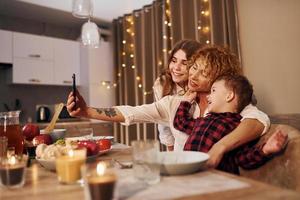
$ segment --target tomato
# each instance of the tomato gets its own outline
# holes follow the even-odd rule
[[[111,140],[109,139],[101,139],[97,141],[97,144],[100,150],[100,151],[110,149],[111,147]]]

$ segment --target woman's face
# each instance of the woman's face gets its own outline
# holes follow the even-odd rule
[[[169,69],[172,77],[172,79],[175,83],[180,84],[186,82],[188,79],[188,73],[187,62],[186,53],[180,49],[176,52],[175,52],[173,56],[169,65]]]
[[[198,58],[196,62],[190,67],[189,72],[189,77],[188,86],[191,91],[200,92],[209,92],[210,90],[211,85],[211,81],[208,75],[210,74],[206,68],[206,62],[204,58]]]

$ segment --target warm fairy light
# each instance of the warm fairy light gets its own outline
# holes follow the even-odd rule
[[[130,47],[133,48],[134,46],[134,44],[130,44]]]
[[[122,55],[125,56],[127,54],[124,52],[122,52]]]
[[[169,4],[170,2],[170,0],[166,0],[166,3]]]
[[[131,31],[128,27],[126,30],[127,33],[130,33]]]
[[[114,82],[113,87],[117,87],[117,84],[115,83]]]
[[[131,36],[134,36],[136,34],[133,32],[132,31]]]
[[[172,51],[170,50],[169,49],[168,54],[171,54]]]
[[[206,43],[209,44],[211,42],[208,40],[206,40]]]
[[[208,2],[208,0],[203,0],[203,2]]]
[[[132,65],[131,68],[134,69],[135,69],[135,65]]]
[[[162,61],[159,61],[158,64],[160,67],[162,65]]]
[[[167,39],[167,36],[165,35],[164,34],[163,39]]]
[[[205,11],[204,15],[207,16],[209,16],[209,11]]]
[[[167,26],[168,22],[169,21],[164,21],[164,25],[165,23]]]
[[[168,26],[170,27],[172,25],[169,21]]]
[[[147,92],[144,92],[145,97],[147,94]]]
[[[130,57],[133,58],[135,56],[132,54],[130,54]]]
[[[167,51],[164,47],[163,52],[167,52]]]
[[[170,37],[170,40],[173,40],[173,37]]]
[[[165,11],[168,16],[170,15],[170,10],[168,9]]]
[[[203,29],[203,30],[205,33],[209,32],[210,28],[208,26]]]
[[[201,14],[204,15],[205,13],[205,11],[201,11]]]
[[[141,88],[142,88],[142,84],[138,84],[138,87]]]
[[[200,30],[201,30],[201,26],[198,26],[197,29]]]
[[[126,40],[123,40],[122,43],[125,44],[126,44]]]
[[[103,176],[104,175],[106,170],[106,166],[105,163],[99,162],[97,165],[96,169],[97,171],[97,175],[99,176]]]
[[[104,81],[102,81],[102,86],[105,86],[106,84],[106,82]]]
[[[123,62],[122,67],[126,67],[126,63],[125,65]]]
[[[137,75],[136,80],[139,81],[140,79],[139,75],[138,77]]]
[[[133,21],[129,23],[132,25],[135,23]]]
[[[109,89],[112,87],[109,85],[108,84],[106,88]]]
[[[121,77],[121,73],[116,74],[119,76],[117,77]]]
[[[126,21],[131,23],[132,21],[132,17],[130,16],[126,18]]]

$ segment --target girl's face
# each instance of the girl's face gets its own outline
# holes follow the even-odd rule
[[[189,72],[189,77],[188,86],[191,91],[200,92],[208,92],[210,91],[211,81],[208,75],[210,74],[206,68],[206,62],[204,58],[198,58],[198,60],[190,67]]]
[[[188,79],[188,73],[187,62],[186,53],[180,49],[173,55],[173,56],[169,65],[169,69],[172,77],[172,79],[175,83],[180,84],[186,82]]]

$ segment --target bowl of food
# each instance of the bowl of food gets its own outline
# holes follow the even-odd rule
[[[55,160],[51,159],[49,160],[40,158],[36,158],[36,159],[44,168],[49,170],[52,171],[56,171],[56,165]]]
[[[205,164],[209,157],[209,155],[205,153],[193,151],[186,151],[176,152],[172,151],[174,152],[159,152],[158,157],[158,163],[160,166],[160,171],[162,175],[178,175],[189,174],[194,173],[200,170],[205,168]]]
[[[45,130],[41,130],[40,133],[43,134],[49,134],[52,140],[52,143],[54,143],[58,140],[60,139],[64,139],[66,134],[66,129],[52,129],[54,130],[49,133],[45,133]]]

